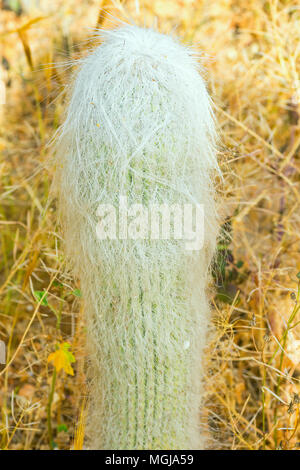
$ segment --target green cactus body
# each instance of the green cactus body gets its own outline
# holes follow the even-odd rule
[[[209,265],[214,247],[217,227],[211,176],[216,165],[213,146],[214,129],[209,100],[194,57],[183,47],[169,37],[135,27],[126,27],[106,34],[104,43],[84,60],[76,78],[66,120],[61,129],[57,147],[58,170],[56,184],[68,258],[81,282],[87,321],[90,387],[87,446],[98,449],[187,449],[203,447],[199,423],[199,410],[201,399],[202,350],[205,343],[209,313],[205,292]],[[120,222],[118,213],[116,239],[99,240],[96,233],[98,204],[109,204],[118,209],[121,196],[127,198],[128,207],[138,203],[148,210],[155,204],[180,205],[195,202],[203,204],[205,209],[205,242],[202,250],[186,251],[184,240],[171,238],[153,240],[149,235],[136,239],[120,236]]]

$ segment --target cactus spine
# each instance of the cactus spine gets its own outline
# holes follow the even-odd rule
[[[199,428],[199,408],[201,400],[201,357],[207,331],[209,311],[205,290],[211,257],[214,250],[217,228],[212,177],[217,166],[214,149],[214,125],[209,98],[199,70],[196,54],[173,39],[149,29],[126,26],[115,30],[101,33],[104,42],[82,61],[75,79],[65,121],[60,130],[57,142],[57,170],[55,183],[58,193],[60,217],[64,232],[67,256],[81,282],[87,322],[91,385],[91,401],[88,419],[88,446],[97,449],[183,449],[200,448],[204,445]],[[187,251],[182,240],[120,237],[100,241],[96,233],[98,204],[119,206],[120,196],[126,197],[128,206],[139,203],[148,208],[153,204],[173,204],[204,203],[205,219],[205,233],[204,248],[199,251]]]

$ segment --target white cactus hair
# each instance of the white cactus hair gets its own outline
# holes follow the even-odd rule
[[[80,280],[86,314],[91,384],[87,437],[87,446],[98,449],[203,449],[204,441],[199,424],[199,409],[201,402],[202,353],[207,333],[209,310],[206,292],[211,258],[215,248],[218,220],[215,207],[214,176],[218,168],[215,149],[215,125],[209,97],[202,77],[197,54],[174,39],[150,29],[128,25],[109,31],[99,31],[103,43],[81,61],[73,85],[65,120],[56,138],[56,174],[55,181],[61,225],[63,229],[67,257]],[[100,203],[118,205],[120,195],[127,196],[128,204],[139,203],[148,204],[202,203],[205,211],[205,245],[201,251],[185,251],[181,240],[99,240],[96,235],[97,209]]]

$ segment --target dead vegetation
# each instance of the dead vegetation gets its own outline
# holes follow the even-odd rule
[[[6,105],[0,105],[1,120],[0,203],[0,339],[6,344],[7,360],[0,370],[1,449],[83,448],[85,397],[84,313],[80,309],[80,285],[64,273],[62,244],[56,226],[55,204],[47,205],[53,169],[48,165],[49,151],[47,145],[62,118],[65,84],[69,81],[70,69],[67,63],[84,52],[89,45],[86,40],[96,26],[111,27],[117,22],[112,15],[125,19],[130,14],[138,24],[152,24],[154,15],[160,30],[169,31],[174,27],[183,40],[203,51],[210,91],[214,99],[220,134],[220,156],[224,178],[219,190],[224,223],[216,258],[214,275],[218,288],[212,299],[215,328],[207,353],[206,404],[202,420],[207,425],[211,447],[221,449],[297,449],[299,442],[300,362],[299,313],[300,302],[299,205],[299,161],[300,139],[299,129],[300,1],[228,0],[163,0],[91,1],[81,2],[56,0],[51,2],[39,1],[39,8],[17,8],[18,2],[2,2],[0,39],[2,59],[0,77],[6,84]],[[53,360],[63,367],[54,375]],[[70,362],[69,350],[77,362]]]

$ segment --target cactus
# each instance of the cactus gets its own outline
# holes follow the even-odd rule
[[[218,224],[214,200],[213,176],[217,166],[214,147],[215,133],[210,101],[203,79],[200,74],[197,54],[169,36],[134,26],[124,26],[112,31],[101,31],[102,44],[81,61],[73,86],[66,117],[56,140],[56,175],[54,184],[57,190],[59,212],[65,240],[67,257],[80,281],[86,315],[90,386],[90,404],[87,423],[87,446],[96,449],[194,449],[203,448],[204,442],[199,423],[199,409],[201,402],[201,381],[202,357],[209,317],[206,287],[210,261],[214,250]],[[173,237],[155,240],[148,236],[133,238],[117,235],[116,239],[99,239],[96,228],[99,223],[99,203],[119,207],[120,197],[126,197],[128,206],[139,203],[148,208],[155,204],[178,205],[199,203],[204,205],[204,247],[200,250],[187,250],[184,241]],[[119,215],[117,223],[125,222]]]

